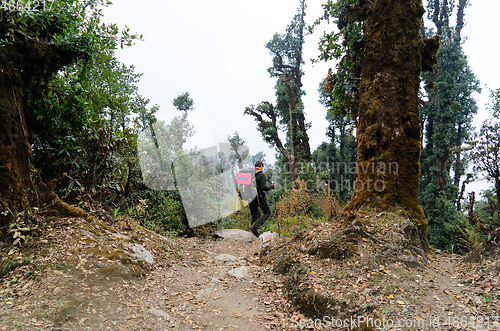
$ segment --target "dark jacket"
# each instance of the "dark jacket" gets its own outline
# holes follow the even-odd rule
[[[255,176],[258,195],[261,196],[263,195],[265,191],[269,191],[273,189],[271,185],[267,181],[266,175],[261,171],[259,170],[260,171],[256,171]]]

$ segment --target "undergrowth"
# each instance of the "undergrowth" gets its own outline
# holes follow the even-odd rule
[[[311,229],[321,223],[335,218],[341,210],[341,207],[335,198],[323,192],[309,191],[303,181],[299,183],[298,188],[286,192],[282,194],[276,203],[276,211],[272,219],[273,222],[269,222],[268,229],[277,232],[281,235],[288,236],[293,235],[301,231]]]

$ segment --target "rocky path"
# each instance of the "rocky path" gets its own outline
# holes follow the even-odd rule
[[[302,325],[304,329],[321,329],[321,325],[315,324],[293,309],[283,294],[283,277],[273,273],[270,266],[262,265],[258,256],[262,245],[261,241],[251,240],[249,231],[240,239],[229,238],[216,240],[195,238],[177,238],[171,247],[164,240],[138,228],[118,232],[97,223],[88,223],[101,227],[83,228],[81,222],[71,220],[53,224],[44,229],[32,246],[15,252],[7,258],[20,264],[0,281],[0,330],[297,330],[297,326]],[[312,259],[309,275],[312,288],[340,289],[339,295],[347,298],[349,293],[362,305],[375,304],[377,315],[366,313],[366,317],[374,316],[374,323],[391,320],[395,325],[375,326],[373,330],[500,330],[500,264],[496,261],[488,261],[478,264],[464,264],[460,256],[437,252],[429,255],[430,265],[424,269],[410,269],[400,265],[379,265],[367,270],[352,265],[353,275],[347,267],[343,278],[325,277],[336,262]],[[133,264],[122,255],[124,246],[148,249],[156,262],[147,267],[147,272]],[[326,323],[324,329],[332,329],[331,324]],[[147,262],[149,257],[140,255]]]
[[[169,313],[167,326],[182,330],[191,330],[199,328],[205,330],[263,330],[277,327],[279,323],[277,312],[274,304],[270,304],[276,294],[276,289],[280,287],[280,282],[267,268],[260,265],[257,254],[260,248],[260,243],[256,241],[250,243],[243,240],[224,239],[220,241],[202,241],[195,239],[185,239],[182,244],[188,252],[188,257],[183,263],[176,265],[164,272],[151,274],[154,283],[164,284],[165,294],[162,307]]]
[[[216,240],[193,238],[179,238],[175,240],[174,251],[155,250],[145,244],[156,257],[164,253],[168,258],[161,259],[143,276],[134,275],[133,270],[124,271],[122,263],[97,255],[88,241],[76,240],[79,230],[69,225],[52,232],[43,240],[52,247],[46,247],[46,262],[50,264],[41,272],[28,265],[17,268],[9,277],[4,277],[0,291],[0,330],[227,330],[261,330],[282,328],[284,306],[279,298],[281,283],[266,267],[260,265],[258,255],[261,244],[258,240],[248,240],[251,235],[248,231],[243,239],[224,239]],[[111,242],[108,246],[117,248],[118,244]]]

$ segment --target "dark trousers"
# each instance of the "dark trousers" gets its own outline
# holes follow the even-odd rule
[[[253,201],[249,203],[249,206],[252,218],[251,223],[251,227],[257,230],[262,226],[269,217],[271,213],[267,200],[263,193],[262,196],[257,197]],[[263,215],[258,219],[258,210],[259,206],[261,208]]]

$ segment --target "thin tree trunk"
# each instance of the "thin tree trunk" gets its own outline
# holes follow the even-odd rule
[[[461,139],[462,133],[462,126],[460,123],[458,126],[457,133],[456,152],[455,163],[454,184],[457,188],[458,187],[460,183],[460,179],[464,172],[462,161],[461,153],[462,137]]]
[[[288,89],[289,97],[288,108],[289,106],[289,121],[290,143],[290,152],[288,162],[289,160],[290,171],[291,189],[295,188],[296,184],[297,176],[296,168],[297,154],[297,148],[299,145],[297,139],[297,125],[295,112],[296,104],[296,95],[291,83],[289,75],[285,73],[283,80]]]
[[[300,154],[304,161],[311,161],[311,154],[309,140],[306,128],[304,112],[295,110],[295,114],[297,122],[298,127],[297,129],[301,131],[302,134],[298,142],[296,148],[300,148]],[[305,0],[301,0],[301,23],[303,26],[299,33],[299,37],[300,43],[299,50],[294,70],[294,74],[296,86],[296,92],[295,94],[299,93],[303,85],[301,81],[302,77],[302,74],[300,69],[303,59],[302,57],[303,53],[304,35],[303,31],[305,26]]]
[[[461,31],[464,25],[464,11],[467,4],[467,0],[459,0],[459,2],[457,12],[457,23],[455,28],[455,32],[454,41],[456,42],[460,42],[461,38]]]
[[[496,174],[494,178],[495,182],[495,188],[497,200],[497,211],[499,216],[500,214],[500,173],[496,173]]]

